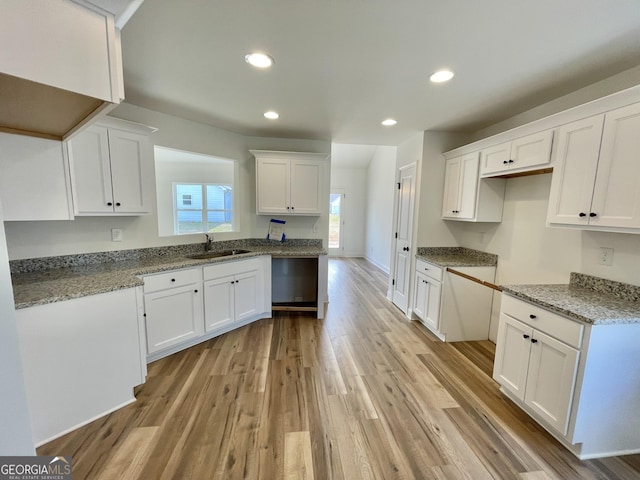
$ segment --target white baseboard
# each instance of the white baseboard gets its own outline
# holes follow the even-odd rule
[[[388,275],[390,274],[390,270],[388,266],[385,266],[367,256],[363,257],[369,262],[371,263]]]

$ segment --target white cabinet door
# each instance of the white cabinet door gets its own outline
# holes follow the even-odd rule
[[[441,295],[442,283],[427,278],[426,313],[423,319],[423,323],[434,330],[440,330],[440,317]]]
[[[604,115],[599,115],[565,125],[559,129],[557,146],[554,155],[554,169],[549,202],[547,219],[550,224],[554,223],[572,225],[585,225],[589,224],[593,191],[597,168],[604,119]]]
[[[257,209],[258,213],[265,213],[284,214],[291,213],[290,208],[290,162],[286,159],[267,159],[257,158],[256,180],[257,182]]]
[[[220,329],[226,327],[235,323],[234,292],[235,279],[232,275],[209,280],[204,283],[205,328],[207,332]]]
[[[323,197],[323,165],[317,161],[305,160],[291,160],[290,189],[290,199],[291,213],[297,214],[318,215],[322,213],[323,205],[329,200]]]
[[[531,340],[531,349],[526,390],[524,401],[552,426],[564,435],[567,433],[568,423],[575,383],[579,354],[577,350],[541,332],[534,330]]]
[[[605,116],[604,128],[592,204],[590,212],[594,214],[590,219],[590,225],[620,228],[640,228],[640,104],[636,104],[609,112]]]
[[[428,285],[426,277],[417,271],[415,276],[414,293],[414,303],[413,312],[422,320],[426,319],[427,312],[428,290]]]
[[[104,214],[113,212],[113,199],[109,150],[108,130],[104,127],[94,125],[87,128],[81,133],[72,138],[68,143],[69,156],[72,176],[74,207],[76,215]]]
[[[511,158],[511,142],[499,144],[488,148],[481,151],[481,171],[482,175],[490,174],[507,170],[509,166],[509,161]]]
[[[459,198],[457,212],[457,217],[463,219],[473,219],[476,215],[478,180],[478,173],[479,165],[477,152],[463,156],[461,159],[461,170]]]
[[[460,186],[461,166],[462,162],[461,157],[457,157],[446,161],[445,169],[444,192],[443,199],[442,216],[446,218],[456,217],[456,213],[458,206]]]
[[[68,165],[62,142],[14,134],[0,133],[0,195],[4,221],[66,220],[73,220],[73,214]]]
[[[148,353],[151,354],[203,334],[202,294],[197,285],[191,285],[144,295],[147,342]]]
[[[521,322],[501,312],[496,347],[496,352],[494,364],[493,378],[501,385],[508,390],[520,400],[524,400],[529,366],[529,361],[533,329]]]
[[[234,302],[235,318],[238,323],[261,312],[263,304],[262,298],[259,278],[260,276],[258,271],[251,271],[235,276],[234,293]]]
[[[554,130],[545,131],[517,139],[511,142],[511,155],[508,162],[509,170],[514,170],[523,171],[520,169],[545,165],[550,163]]]
[[[149,207],[146,202],[144,181],[147,176],[147,160],[150,154],[149,149],[149,141],[147,136],[131,132],[110,129],[108,133],[109,149],[111,164],[111,176],[113,192],[113,205],[115,213],[149,213]]]

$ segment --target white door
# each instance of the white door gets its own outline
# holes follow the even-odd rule
[[[344,227],[345,221],[344,217],[345,207],[345,195],[343,189],[332,189],[329,200],[329,228],[328,251],[331,256],[341,256],[344,252]]]
[[[323,208],[326,197],[323,194],[323,165],[320,161],[312,160],[291,160],[290,185],[290,205],[292,214],[311,215],[320,215],[323,211],[327,211]]]
[[[108,135],[107,128],[93,125],[87,128],[81,133],[72,138],[68,143],[68,149],[71,167],[74,207],[76,215],[89,215],[98,213],[110,213],[114,212],[112,190]]]
[[[501,313],[496,348],[493,377],[497,382],[516,396],[520,400],[524,399],[526,386],[533,329],[521,322]]]
[[[202,334],[202,299],[201,294],[195,286],[186,286],[144,295],[146,329],[148,354],[150,354],[198,336]]]
[[[415,194],[415,164],[399,168],[398,175],[398,197],[396,217],[395,246],[395,258],[392,285],[392,292],[393,303],[405,313],[407,312],[410,293],[411,251],[411,245],[413,214]]]
[[[456,157],[446,161],[445,168],[444,193],[443,198],[442,217],[457,217],[460,187],[462,157]]]
[[[205,331],[208,332],[229,326],[235,322],[234,301],[234,292],[235,278],[231,276],[205,281],[204,286]]]
[[[594,184],[598,162],[603,125],[605,115],[598,115],[562,126],[559,130],[557,136],[558,140],[554,155],[554,165],[547,219],[549,223],[576,225],[588,225]]]
[[[456,213],[458,218],[473,219],[476,215],[477,196],[478,186],[478,167],[479,169],[478,153],[474,152],[461,157],[461,171],[460,175],[459,196],[458,204]]]
[[[414,283],[413,313],[423,321],[426,317],[427,312],[428,290],[428,285],[426,277],[419,272],[416,272]]]
[[[257,209],[258,213],[267,214],[271,213],[282,214],[290,213],[290,162],[286,159],[265,159],[261,158],[256,160],[257,164],[257,172],[256,176],[257,186]]]
[[[499,144],[481,151],[481,166],[480,170],[482,175],[503,171],[509,169],[509,161],[511,158],[511,142],[507,142],[505,143]]]
[[[535,330],[531,339],[531,350],[526,391],[524,399],[526,404],[532,408],[543,418],[563,435],[567,433],[569,414],[573,396],[579,355],[577,350],[553,338]]]
[[[514,140],[511,145],[511,154],[508,163],[510,168],[514,169],[542,165],[550,163],[550,159],[553,136],[553,130],[548,130]]]
[[[263,302],[258,302],[259,292],[258,271],[251,271],[235,276],[234,293],[235,320],[239,322],[258,314],[261,310]]]
[[[599,160],[590,215],[589,225],[623,228],[640,228],[640,149],[640,105],[636,104],[606,113]]]
[[[426,307],[426,314],[423,319],[423,323],[435,331],[440,329],[440,314],[441,294],[442,284],[429,278],[426,279],[428,290],[427,288]]]
[[[111,176],[113,188],[113,197],[114,209],[116,213],[145,213],[149,211],[149,207],[145,202],[144,172],[147,167],[145,163],[148,159],[149,140],[147,136],[120,130],[109,130],[108,134],[111,163]]]

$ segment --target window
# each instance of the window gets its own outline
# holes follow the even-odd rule
[[[239,225],[234,213],[235,202],[234,197],[234,188],[237,166],[234,160],[167,148],[155,145],[154,150],[155,157],[158,228],[159,236],[168,236],[199,233],[224,232],[239,232]]]
[[[174,183],[175,211],[174,217],[175,221],[174,230],[175,234],[181,234],[205,232],[228,232],[233,230],[232,185],[192,184],[182,184]]]

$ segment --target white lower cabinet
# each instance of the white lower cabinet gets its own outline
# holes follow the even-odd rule
[[[240,324],[260,313],[264,312],[266,308],[264,284],[264,263],[260,258],[204,267],[204,289],[205,323],[207,332],[222,331],[235,324]]]
[[[144,315],[146,330],[147,361],[153,361],[261,318],[271,317],[271,259],[269,255],[249,258],[144,276]]]
[[[640,429],[638,383],[640,376],[640,323],[589,325],[557,314],[503,293],[494,367],[493,377],[501,386],[501,391],[515,402],[580,459],[640,453]]]
[[[498,335],[494,374],[495,379],[533,410],[551,426],[563,435],[567,433],[569,415],[574,388],[579,356],[578,350],[547,335],[505,314],[501,314],[501,320]]]
[[[203,325],[202,276],[200,267],[184,270],[154,275],[145,277],[145,291],[144,298],[147,345],[147,353],[151,354],[202,335],[204,331]]]
[[[446,269],[419,259],[417,259],[414,281],[413,314],[419,318],[423,324],[442,340],[448,342],[459,341],[488,340],[493,294],[491,289],[446,271]],[[483,266],[481,267],[457,267],[456,271],[493,283],[495,276],[495,266]]]

